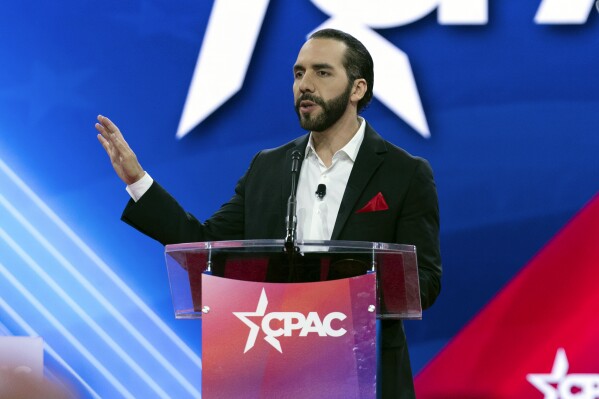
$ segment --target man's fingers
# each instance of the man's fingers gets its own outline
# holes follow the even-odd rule
[[[101,143],[108,154],[113,163],[118,163],[122,165],[129,162],[137,162],[135,155],[114,123],[111,122],[108,118],[98,114],[98,119],[99,123],[95,123],[95,127],[100,134],[98,135],[98,139]]]
[[[97,134],[97,137],[99,141],[104,148],[104,149],[108,151],[109,144],[107,140],[101,135],[103,134]]]
[[[129,146],[122,136],[112,135],[108,135],[110,136],[109,140],[112,145],[116,151],[120,153],[123,156],[127,156],[132,154],[133,152]]]
[[[124,138],[116,126],[107,118],[100,115],[99,114],[98,119],[102,123],[96,123],[95,127],[102,137],[104,139],[111,144],[112,148],[117,151],[123,153],[130,151],[130,149]]]
[[[123,138],[122,137],[122,135],[120,131],[116,125],[108,118],[102,115],[98,115],[98,120],[101,125],[104,129],[110,136],[112,135]]]
[[[98,115],[97,119],[100,124],[110,133],[112,133],[116,130],[118,129],[114,123],[108,118],[102,115]]]
[[[117,160],[118,155],[115,151],[115,149],[113,145],[100,134],[98,134],[97,137],[99,141],[109,157],[112,163],[116,162]]]
[[[98,140],[102,143],[104,142],[101,140],[103,140],[107,142],[108,142],[107,134],[103,129],[97,122],[95,126],[95,127],[98,132]],[[100,140],[100,136],[102,139]]]
[[[104,125],[100,124],[101,123],[96,123],[95,126],[96,129],[105,140],[109,142],[113,141],[114,135],[109,133]]]
[[[115,137],[107,132],[104,126],[96,122],[95,127],[99,134],[97,135],[98,139],[108,154],[112,159],[112,154],[114,151],[116,146],[115,143]]]
[[[98,134],[97,137],[99,141],[110,157],[112,153],[114,148],[114,147],[102,134]]]

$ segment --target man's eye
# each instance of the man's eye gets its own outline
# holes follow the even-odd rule
[[[302,77],[303,76],[303,72],[299,71],[297,71],[294,73],[294,77],[297,79]]]

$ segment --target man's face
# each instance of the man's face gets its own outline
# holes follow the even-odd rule
[[[349,108],[349,98],[354,84],[349,83],[343,62],[346,45],[342,42],[330,39],[310,39],[301,49],[294,67],[294,83],[293,87],[295,108],[303,129],[319,132],[326,130],[341,118]]]

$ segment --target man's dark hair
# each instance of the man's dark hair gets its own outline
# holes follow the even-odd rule
[[[312,34],[308,39],[331,39],[343,42],[347,47],[344,57],[343,63],[350,83],[353,83],[355,79],[364,78],[367,83],[367,90],[364,96],[357,104],[357,111],[359,112],[366,107],[371,100],[373,93],[374,76],[373,67],[373,60],[370,54],[366,48],[361,42],[351,35],[336,29],[323,29]]]

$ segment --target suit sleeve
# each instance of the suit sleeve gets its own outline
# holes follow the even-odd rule
[[[237,183],[234,194],[230,200],[226,203],[212,216],[203,223],[187,212],[183,208],[164,188],[155,181],[150,188],[137,202],[130,200],[124,210],[121,219],[144,234],[158,241],[164,245],[178,243],[203,241],[243,239],[245,212],[245,182],[252,169],[251,164],[248,170]]]
[[[436,188],[431,167],[424,159],[418,159],[419,163],[416,168],[407,191],[396,234],[398,243],[412,243],[416,246],[422,307],[426,309],[432,305],[439,294],[441,289],[441,276],[442,272],[439,237],[439,212]]]

